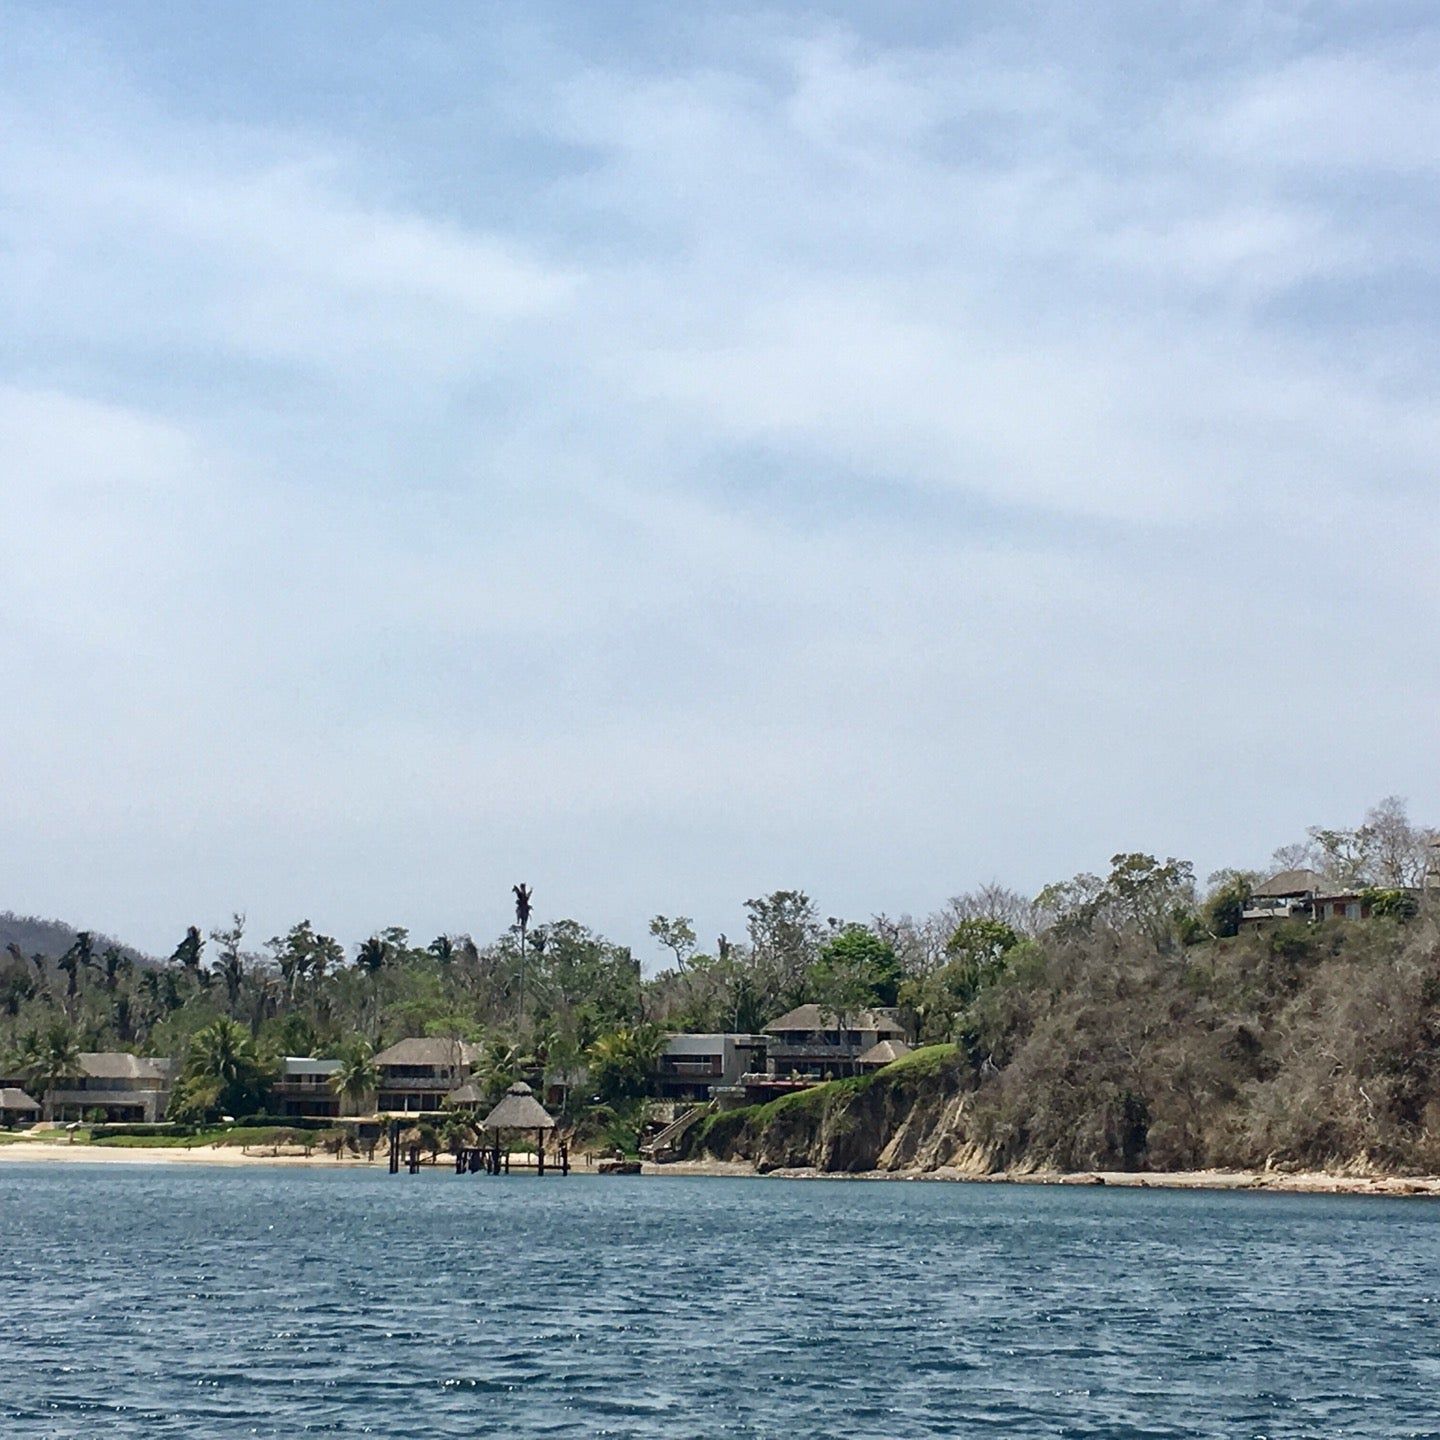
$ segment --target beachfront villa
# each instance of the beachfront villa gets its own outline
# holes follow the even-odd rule
[[[77,1121],[102,1111],[106,1121],[155,1123],[164,1118],[176,1066],[169,1058],[142,1057],[120,1052],[87,1052],[80,1054],[80,1074],[60,1081],[45,1099],[45,1118],[60,1121]]]
[[[891,1011],[880,1009],[857,1010],[844,1015],[814,1003],[801,1005],[763,1028],[768,1041],[768,1073],[777,1079],[823,1080],[856,1073],[861,1058],[882,1042],[907,1044],[906,1030]]]
[[[374,1110],[390,1113],[439,1112],[452,1093],[462,1088],[470,1078],[480,1058],[479,1047],[457,1039],[444,1037],[412,1037],[400,1041],[375,1056],[374,1063],[381,1074]]]
[[[707,1100],[716,1086],[735,1086],[744,1073],[765,1070],[767,1039],[762,1035],[718,1033],[700,1034],[677,1034],[668,1035],[656,1067],[654,1092],[663,1100]]]
[[[361,1113],[362,1109],[337,1092],[334,1085],[334,1078],[341,1068],[340,1060],[309,1057],[285,1056],[282,1062],[279,1073],[272,1086],[273,1108],[278,1115],[299,1118],[328,1118]]]

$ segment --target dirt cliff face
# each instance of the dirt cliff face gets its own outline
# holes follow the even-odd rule
[[[825,1086],[761,1106],[718,1115],[697,1129],[691,1144],[691,1155],[752,1162],[761,1171],[807,1167],[831,1173],[936,1169],[945,1166],[982,1174],[994,1169],[991,1157],[973,1142],[966,1120],[973,1089],[969,1070],[948,1046],[940,1054],[917,1052],[917,1056],[869,1076]]]

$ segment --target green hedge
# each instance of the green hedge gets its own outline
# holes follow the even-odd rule
[[[286,1116],[263,1112],[236,1118],[235,1128],[270,1127],[280,1127],[296,1130],[326,1130],[335,1128],[342,1122],[336,1117],[308,1117]],[[226,1128],[217,1124],[203,1127],[209,1129]]]
[[[87,1127],[94,1138],[126,1136],[171,1136],[184,1137],[196,1135],[199,1129],[196,1125],[167,1122],[150,1123],[134,1122],[95,1123]]]

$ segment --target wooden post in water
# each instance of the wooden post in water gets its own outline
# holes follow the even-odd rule
[[[543,1176],[545,1172],[545,1150],[544,1133],[543,1129],[537,1129],[537,1172],[539,1176]]]
[[[398,1121],[391,1120],[389,1128],[389,1174],[399,1174],[399,1130]]]
[[[559,1143],[559,1158],[562,1177],[568,1175],[570,1168],[570,1164],[568,1154],[568,1146],[566,1141],[562,1139]]]

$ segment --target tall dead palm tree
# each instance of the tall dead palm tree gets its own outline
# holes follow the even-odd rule
[[[532,889],[523,882],[511,887],[515,898],[515,912],[520,935],[520,958],[518,996],[518,1017],[524,1019],[524,996],[526,947],[531,908]]]

